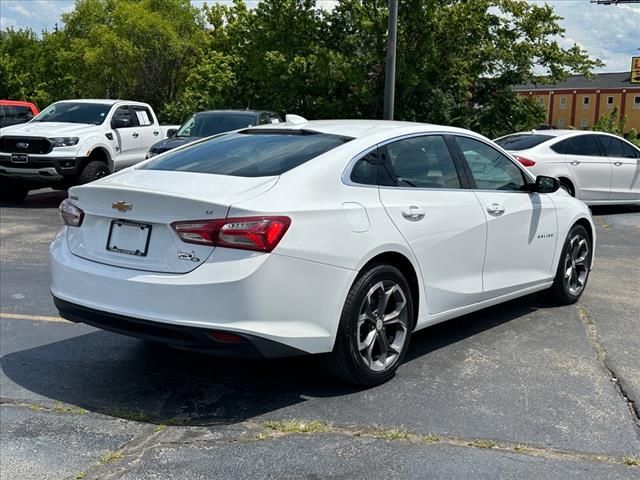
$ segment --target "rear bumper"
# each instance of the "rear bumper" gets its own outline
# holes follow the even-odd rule
[[[176,274],[149,272],[107,265],[76,256],[69,249],[64,229],[50,246],[51,278],[51,293],[56,298],[63,317],[134,336],[159,335],[158,341],[176,344],[171,338],[181,338],[185,331],[189,333],[187,343],[193,342],[192,335],[198,336],[192,348],[200,349],[203,331],[223,331],[243,336],[262,355],[273,356],[262,341],[279,344],[299,353],[321,353],[331,351],[347,292],[357,273],[349,269],[278,255],[217,248],[203,264],[188,273]],[[212,348],[207,339],[205,349]],[[155,334],[150,327],[158,328]]]
[[[64,301],[54,296],[54,303],[63,318],[78,323],[84,323],[102,329],[125,335],[158,342],[166,343],[176,347],[199,351],[227,357],[256,358],[270,358],[296,356],[305,354],[305,352],[277,342],[267,340],[253,335],[245,334],[237,335],[237,338],[226,341],[218,340],[210,335],[213,331],[209,329],[159,323],[101,311]]]

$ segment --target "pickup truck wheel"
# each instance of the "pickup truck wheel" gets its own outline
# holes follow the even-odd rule
[[[106,176],[110,173],[107,165],[100,161],[89,161],[83,169],[80,174],[78,180],[78,184],[82,185],[93,181]]]
[[[23,201],[26,197],[28,195],[29,189],[27,186],[18,181],[4,178],[0,177],[0,201],[15,203]]]

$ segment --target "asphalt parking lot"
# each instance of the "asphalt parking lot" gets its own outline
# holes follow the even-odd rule
[[[593,208],[598,230],[596,265],[579,305],[557,308],[547,303],[542,295],[533,295],[421,331],[415,337],[407,359],[392,382],[364,391],[335,384],[312,358],[271,361],[226,360],[150,344],[59,319],[48,292],[47,248],[60,225],[56,207],[65,196],[62,192],[33,192],[25,205],[0,207],[1,446],[0,477],[4,479],[95,478],[150,479],[155,478],[202,479],[450,478],[638,479],[640,470],[640,207]]]

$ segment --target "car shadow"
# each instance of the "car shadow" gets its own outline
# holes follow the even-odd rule
[[[41,190],[31,191],[24,201],[17,203],[0,202],[0,207],[5,208],[31,209],[52,208],[57,208],[60,204],[67,196],[67,190],[59,190],[43,189]]]
[[[204,425],[244,421],[312,399],[363,394],[364,389],[339,383],[323,371],[321,356],[266,360],[247,360],[225,359],[180,350],[102,331],[96,331],[52,343],[7,354],[2,358],[2,370],[10,381],[27,390],[51,400],[112,416],[159,424]],[[415,334],[405,362],[427,362],[433,352],[520,317],[538,309],[548,307],[539,295],[531,295],[425,329]],[[409,366],[400,366],[399,381],[402,377],[402,369]],[[15,385],[8,384],[7,389],[16,389]],[[393,388],[390,384],[376,388]]]
[[[590,207],[594,216],[607,215],[615,215],[635,213],[640,213],[640,205],[612,205],[610,206],[592,206]]]

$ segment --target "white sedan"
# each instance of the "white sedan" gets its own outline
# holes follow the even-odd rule
[[[295,124],[253,128],[222,134],[158,156],[139,165],[83,186],[73,187],[60,208],[65,226],[51,246],[52,294],[62,317],[108,330],[181,347],[232,356],[284,356],[325,353],[327,366],[342,379],[368,386],[391,379],[407,351],[412,332],[454,317],[545,289],[561,304],[575,303],[584,291],[593,260],[595,229],[588,207],[559,189],[558,179],[533,176],[490,140],[464,129],[413,123],[374,121],[305,121],[299,117]]]
[[[513,155],[534,174],[551,176],[559,178],[562,188],[589,205],[640,204],[640,149],[629,142],[617,136],[601,132],[573,130],[543,130],[518,133],[499,138],[495,142]]]

